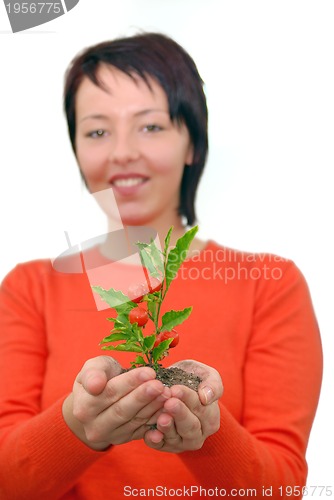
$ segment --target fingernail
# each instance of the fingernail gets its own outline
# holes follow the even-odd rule
[[[159,388],[155,386],[148,385],[148,387],[146,389],[146,394],[150,397],[156,397],[162,394]]]
[[[145,370],[141,370],[139,374],[139,378],[141,382],[145,382],[151,380],[153,380],[154,376],[151,371]]]
[[[150,438],[152,442],[152,443],[157,444],[161,443],[163,440],[163,435],[160,434],[160,435],[155,432],[156,433],[152,434],[151,438]]]
[[[174,387],[172,392],[172,396],[178,398],[178,399],[182,399],[183,395],[183,390],[179,387]]]
[[[170,420],[164,423],[160,423],[160,426],[166,429],[169,429],[170,428],[172,424],[172,420]]]
[[[210,404],[214,399],[214,393],[210,386],[206,386],[202,388],[201,391],[204,396],[205,400],[205,404]]]
[[[163,393],[157,398],[157,402],[163,402],[167,401],[170,397],[171,396],[164,393]]]

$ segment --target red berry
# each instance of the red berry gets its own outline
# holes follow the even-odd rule
[[[128,293],[127,294],[130,300],[136,303],[138,303],[142,301],[144,296],[149,292],[148,286],[144,283],[139,283],[131,285],[128,289]]]
[[[173,338],[173,340],[170,345],[169,347],[172,348],[176,347],[178,345],[179,341],[179,334],[174,329],[170,332],[166,332],[169,334],[167,338]]]
[[[129,319],[130,323],[137,323],[140,327],[145,325],[147,323],[148,319],[148,315],[147,311],[140,307],[134,307],[129,313]]]
[[[154,277],[150,277],[148,281],[150,294],[151,293],[158,292],[161,288],[162,287],[162,283],[161,279]]]
[[[156,347],[162,342],[163,338],[162,339],[163,333],[161,333],[157,335],[154,345],[154,347]]]
[[[163,332],[157,335],[156,341],[155,342],[154,347],[156,347],[163,341],[171,338],[173,339],[169,346],[169,348],[173,348],[177,346],[179,342],[179,336],[177,332],[174,329],[170,332]]]

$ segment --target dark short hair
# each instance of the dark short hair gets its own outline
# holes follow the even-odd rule
[[[194,152],[193,164],[185,165],[181,184],[179,214],[185,217],[188,225],[192,225],[196,222],[195,207],[195,200],[198,184],[206,161],[208,150],[208,133],[207,129],[208,115],[206,100],[203,88],[203,81],[192,58],[179,44],[167,36],[159,33],[144,33],[133,36],[107,41],[85,49],[74,58],[65,74],[64,105],[72,147],[75,154],[75,99],[77,90],[83,79],[87,77],[98,86],[102,86],[97,77],[97,72],[101,64],[111,65],[130,76],[137,74],[149,85],[148,77],[152,78],[159,83],[166,93],[168,100],[170,117],[174,121],[185,124],[188,129]]]

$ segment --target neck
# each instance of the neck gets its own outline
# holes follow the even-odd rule
[[[175,246],[177,240],[186,232],[186,228],[182,223],[182,218],[177,216],[172,219],[169,217],[162,217],[146,224],[135,225],[131,224],[127,225],[123,223],[123,225],[111,219],[108,219],[108,236],[101,248],[102,253],[113,260],[119,253],[132,253],[130,250],[137,241],[149,242],[152,237],[157,241],[156,236],[158,236],[158,242],[163,250],[165,238],[170,228],[173,227],[170,242],[170,247]],[[117,247],[115,244],[115,236],[117,236]]]
[[[165,238],[170,228],[173,227],[173,230],[171,236],[170,246],[174,246],[178,238],[180,238],[186,231],[186,227],[182,223],[182,218],[177,215],[174,217],[165,217],[164,215],[151,221],[144,222],[141,224],[136,224],[127,223],[123,220],[123,226],[126,230],[127,227],[138,227],[138,233],[141,226],[143,229],[147,228],[147,230],[151,229],[153,234],[157,234],[159,238],[161,246],[163,247]],[[110,232],[114,231],[120,227],[116,228],[114,222],[110,220],[108,222],[108,231]],[[143,230],[143,234],[147,231]]]

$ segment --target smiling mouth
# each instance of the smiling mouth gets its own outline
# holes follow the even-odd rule
[[[137,186],[144,183],[148,179],[141,177],[131,177],[129,178],[121,178],[113,180],[112,183],[115,187],[125,188],[129,188]]]

